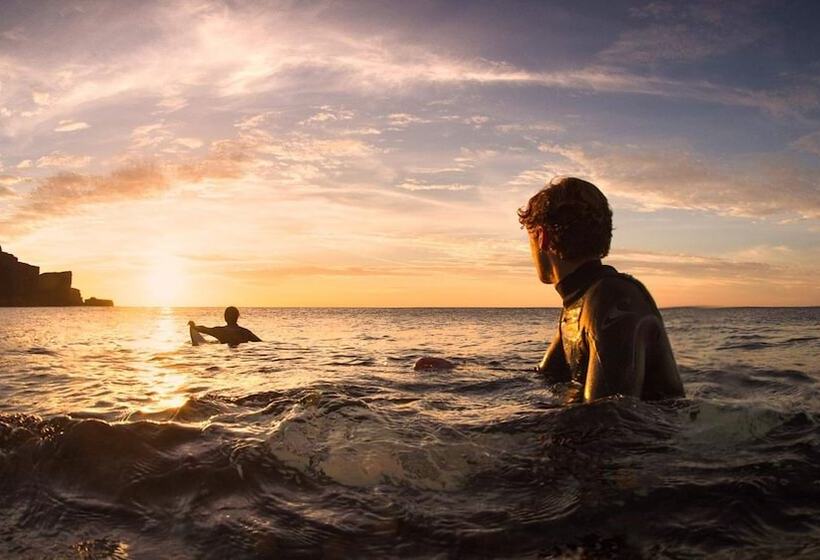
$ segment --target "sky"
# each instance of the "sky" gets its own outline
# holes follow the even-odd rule
[[[118,305],[241,306],[560,306],[555,290],[538,282],[515,211],[555,175],[574,175],[593,181],[610,198],[615,228],[609,263],[645,282],[661,306],[820,305],[820,4],[812,0],[651,2],[456,1],[104,2],[4,0],[0,3],[0,246],[46,271],[71,270],[84,296],[113,298]]]

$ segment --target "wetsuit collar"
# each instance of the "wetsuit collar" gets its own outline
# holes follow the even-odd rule
[[[607,265],[603,265],[600,260],[593,260],[583,264],[574,271],[562,279],[555,287],[562,299],[564,307],[570,305],[583,295],[588,288],[596,281],[605,276],[613,274],[618,272],[612,267]]]

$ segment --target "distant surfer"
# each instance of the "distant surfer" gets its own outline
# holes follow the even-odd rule
[[[684,397],[684,390],[660,312],[648,290],[636,279],[600,262],[608,254],[612,235],[612,213],[606,198],[596,186],[577,177],[556,178],[532,197],[518,213],[520,224],[528,231],[532,257],[540,282],[554,284],[563,304],[557,333],[537,368],[538,372],[553,382],[573,382],[583,389],[583,400],[587,402],[612,395],[625,395],[646,399]]]
[[[188,322],[191,337],[192,345],[196,346],[206,342],[201,333],[209,335],[215,338],[221,343],[235,346],[241,343],[250,342],[260,342],[261,340],[254,333],[247,329],[238,325],[239,312],[236,307],[231,306],[226,308],[224,312],[225,326],[215,327],[210,327],[198,326],[192,321]]]

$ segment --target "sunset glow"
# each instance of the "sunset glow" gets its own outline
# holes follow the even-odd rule
[[[146,278],[145,292],[150,301],[160,306],[172,305],[179,301],[186,283],[184,273],[178,260],[167,256],[161,256],[153,262]]]
[[[820,90],[816,34],[799,32],[818,14],[774,11],[762,3],[735,3],[717,11],[711,3],[639,3],[624,8],[602,1],[576,8],[549,2],[496,3],[426,2],[199,2],[3,3],[0,7],[0,246],[48,270],[71,270],[84,295],[112,298],[120,305],[367,306],[558,306],[558,295],[538,282],[514,211],[554,175],[575,174],[593,180],[610,197],[616,231],[609,262],[645,281],[662,305],[820,305],[820,124]]]

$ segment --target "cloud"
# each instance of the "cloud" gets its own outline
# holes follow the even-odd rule
[[[0,175],[0,186],[10,186],[16,184],[24,180],[19,177],[11,175]]]
[[[93,158],[90,156],[83,156],[66,154],[60,151],[56,151],[43,156],[36,160],[35,167],[56,167],[64,169],[71,169],[86,167]],[[17,166],[20,167],[23,162]]]
[[[392,261],[377,264],[358,262],[333,265],[308,265],[301,263],[285,263],[275,266],[259,261],[235,264],[233,268],[249,281],[263,281],[281,277],[338,276],[428,276],[442,274],[484,278],[519,277],[534,278],[533,267],[526,242],[502,240],[481,236],[449,233],[444,235],[428,234],[414,238],[411,250],[405,252],[400,262]],[[762,253],[753,258],[740,254],[724,257],[707,256],[688,253],[654,252],[615,248],[607,261],[621,270],[645,279],[666,279],[665,290],[670,291],[670,282],[683,282],[690,285],[711,286],[738,286],[749,290],[762,287],[769,289],[800,289],[808,296],[820,294],[815,281],[819,269],[809,259],[817,255],[816,251],[802,261],[768,260],[770,255]],[[389,248],[396,244],[407,246],[406,237],[379,238]]]
[[[759,22],[763,19],[755,16],[760,2],[727,2],[722,4],[706,1],[694,1],[685,3],[653,2],[643,7],[632,10],[633,18],[645,24],[641,27],[630,29],[622,33],[615,43],[600,53],[599,58],[606,62],[621,65],[669,62],[691,62],[732,52],[762,40],[769,30]]]
[[[335,108],[328,106],[322,106],[320,111],[299,123],[303,125],[310,124],[330,122],[350,120],[354,117],[355,113],[350,110],[339,108]]]
[[[365,158],[375,154],[377,150],[371,145],[358,139],[348,138],[321,138],[299,135],[294,135],[281,139],[275,139],[267,136],[259,143],[254,146],[257,152],[271,156],[283,162],[312,163],[321,163],[325,168],[336,167],[342,164],[344,160],[361,158]]]
[[[83,122],[78,122],[70,120],[60,120],[58,126],[53,130],[56,132],[71,132],[86,129],[90,127],[87,123]]]
[[[820,131],[803,136],[790,144],[792,147],[802,151],[808,153],[820,156]]]
[[[816,278],[820,270],[814,263],[818,254],[817,250],[802,254],[805,258],[787,261],[776,255],[772,258],[771,249],[765,250],[757,247],[726,257],[703,256],[684,253],[664,253],[624,250],[614,250],[608,261],[619,269],[639,277],[666,277],[682,283],[707,283],[713,286],[743,286],[759,292],[766,289],[801,290],[802,296],[811,299],[820,296]]]
[[[172,96],[168,97],[165,97],[155,104],[161,109],[165,111],[170,112],[176,111],[183,108],[187,106],[189,102],[186,98],[178,96]]]
[[[495,127],[496,130],[503,133],[539,132],[554,133],[562,132],[566,129],[564,126],[556,123],[548,122],[541,122],[539,123],[513,123],[497,125]]]
[[[25,169],[33,167],[33,163],[31,159],[26,159],[19,162],[16,167],[19,169]]]
[[[233,125],[237,128],[244,129],[253,129],[258,128],[262,125],[265,124],[275,117],[278,113],[275,111],[266,111],[264,112],[245,117]]]
[[[28,38],[25,32],[25,30],[22,26],[18,26],[11,29],[4,31],[0,33],[0,37],[10,41],[19,42],[27,40]]]
[[[461,120],[465,124],[472,125],[477,128],[479,128],[491,120],[489,117],[482,115],[472,115],[474,116],[467,117]]]
[[[46,92],[34,91],[32,94],[32,99],[36,105],[45,106],[49,105],[51,98],[50,94]]]
[[[405,127],[411,124],[422,124],[431,122],[430,120],[414,115],[406,113],[392,113],[387,116],[388,122],[392,127]]]
[[[399,188],[410,191],[465,191],[473,189],[473,186],[454,183],[437,184],[435,183],[426,183],[412,179],[408,179],[396,186]]]
[[[0,229],[26,225],[44,218],[66,214],[76,207],[90,204],[135,198],[150,195],[167,188],[168,180],[158,167],[148,164],[136,164],[131,166],[121,168],[107,175],[102,176],[63,172],[39,181],[36,186],[24,199],[13,216],[9,220],[0,221]]]
[[[365,136],[372,135],[381,135],[382,131],[378,129],[371,127],[361,127],[363,128],[350,129],[342,131],[342,134],[349,135],[361,135]]]
[[[464,166],[455,165],[457,166],[439,167],[413,166],[406,167],[405,170],[409,173],[425,175],[435,175],[447,173],[461,173],[465,170]]]
[[[149,161],[127,163],[107,174],[84,174],[66,171],[35,181],[36,185],[32,191],[19,199],[14,211],[8,218],[0,221],[0,231],[18,232],[43,219],[69,214],[77,209],[92,205],[145,198],[165,193],[177,186],[209,180],[216,180],[240,177],[248,168],[253,159],[251,152],[230,148],[230,142],[214,144],[206,155],[194,162],[184,163]],[[58,152],[37,159],[37,167],[59,167],[63,169],[84,166],[91,158],[80,156],[71,156]],[[156,129],[149,125],[136,135],[140,137]]]
[[[679,146],[615,146],[599,144],[587,146],[542,144],[540,150],[559,155],[569,163],[553,163],[545,169],[547,178],[552,175],[582,175],[592,179],[607,192],[629,198],[644,208],[671,208],[696,209],[747,217],[778,217],[797,216],[807,219],[820,217],[820,188],[816,171],[787,156],[767,155],[753,155],[721,161],[711,160]]]
[[[0,182],[0,198],[5,197],[12,197],[17,195],[16,191],[9,186],[8,186]]]
[[[269,284],[271,279],[293,277],[299,278],[316,276],[325,277],[358,277],[381,276],[400,276],[407,275],[410,271],[392,266],[323,266],[294,264],[272,267],[268,266],[256,268],[241,268],[234,270],[232,274],[247,281]]]
[[[532,188],[544,186],[554,175],[558,174],[548,165],[545,164],[536,169],[525,170],[518,173],[511,179],[506,182],[507,186],[515,188],[522,187]]]
[[[190,149],[196,149],[203,146],[204,142],[197,138],[175,138],[174,143]]]
[[[165,127],[163,122],[143,125],[134,128],[131,133],[132,147],[139,148],[143,148],[157,145],[169,139],[173,135]]]
[[[813,255],[805,251],[799,252],[792,248],[784,245],[771,245],[763,244],[736,251],[730,255],[732,259],[737,260],[761,262],[777,262],[781,263],[810,262],[817,263],[818,251],[816,248]]]
[[[74,52],[72,58],[35,60],[13,59],[0,67],[0,78],[7,87],[0,95],[0,102],[30,117],[3,124],[9,135],[35,129],[43,121],[75,113],[80,106],[146,99],[161,109],[178,110],[201,99],[230,101],[264,94],[297,95],[304,91],[382,96],[391,91],[401,93],[413,89],[488,85],[531,86],[589,92],[647,95],[753,108],[779,115],[797,115],[820,107],[820,97],[815,86],[788,85],[778,90],[758,90],[717,84],[702,80],[675,80],[623,68],[621,55],[604,56],[588,66],[541,72],[495,60],[452,55],[433,44],[417,44],[386,34],[376,35],[338,28],[338,22],[322,20],[321,9],[306,9],[297,4],[285,4],[278,10],[263,11],[221,4],[157,3],[143,7],[143,20],[153,23],[148,32],[126,36],[132,48],[125,50]],[[313,124],[343,118],[339,112],[321,111],[304,121]],[[425,121],[404,112],[393,114],[396,127]],[[42,106],[33,112],[23,102],[23,92],[27,103],[35,93]],[[657,53],[657,47],[634,47],[640,52]],[[310,29],[310,40],[305,40],[305,30]],[[706,14],[704,21],[716,19]],[[169,58],[168,52],[181,53]],[[233,37],[229,44],[222,38]]]
[[[375,182],[359,189],[368,190],[380,181],[386,184],[394,179],[378,160],[380,150],[360,139],[347,136],[315,137],[296,131],[274,135],[257,128],[248,128],[252,123],[261,124],[265,119],[252,119],[245,122],[234,137],[211,142],[204,154],[196,158],[182,157],[173,150],[160,149],[161,158],[132,160],[109,173],[82,173],[70,171],[86,166],[92,159],[88,156],[71,155],[56,151],[38,159],[34,165],[41,168],[54,167],[61,169],[59,173],[36,181],[34,190],[18,199],[14,210],[0,225],[2,231],[19,231],[42,219],[71,213],[78,209],[92,205],[151,197],[207,181],[224,181],[252,175],[264,184],[279,187],[322,187],[340,192],[342,185],[355,185],[363,175]],[[175,139],[163,122],[138,126],[131,132],[132,146],[143,149],[160,145],[179,145],[193,150],[204,145],[200,139],[184,137]],[[201,196],[220,196],[220,188],[200,192]],[[28,167],[31,163],[23,161],[17,167]]]
[[[202,147],[205,143],[202,139],[184,136],[176,137],[170,127],[163,122],[156,122],[135,127],[131,132],[130,137],[131,141],[130,150],[140,154],[144,154],[150,151],[160,151],[167,154],[184,153],[183,149],[192,150]]]

